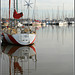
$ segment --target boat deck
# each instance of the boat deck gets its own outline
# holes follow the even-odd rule
[[[2,31],[4,33],[11,34],[11,35],[19,33],[23,34],[25,33],[29,34],[27,33],[33,34],[37,32],[30,30],[32,29],[22,28],[3,28]]]

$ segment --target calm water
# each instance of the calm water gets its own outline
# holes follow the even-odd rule
[[[74,30],[74,26],[65,26],[61,27],[55,26],[49,26],[47,27],[43,27],[38,29],[36,35],[37,33],[36,41],[34,45],[30,46],[18,46],[8,45],[2,46],[2,53],[0,53],[0,75],[73,75],[73,45],[74,37],[73,39]]]

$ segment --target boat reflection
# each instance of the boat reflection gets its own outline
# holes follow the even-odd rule
[[[36,62],[37,64],[36,60],[37,62],[36,52],[35,45],[29,46],[21,46],[7,45],[8,46],[5,45],[1,47],[2,51],[2,53],[0,55],[0,73],[3,75],[3,74],[6,75],[17,75],[15,74],[24,75],[29,75],[31,72],[36,70]]]

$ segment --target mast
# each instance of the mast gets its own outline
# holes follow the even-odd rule
[[[42,24],[43,22],[43,10],[42,12]]]
[[[36,0],[34,2],[34,8],[33,15],[34,15],[33,19],[35,20],[35,12],[36,4]]]
[[[64,2],[63,4],[63,21],[64,19]]]
[[[1,6],[0,8],[0,54],[2,52],[1,47],[1,33],[2,35],[1,26]],[[0,0],[0,4],[1,4],[1,0]]]
[[[72,9],[72,19],[73,17],[73,7]]]
[[[16,19],[14,19],[14,23],[16,26]],[[14,1],[14,11],[15,9],[15,0]]]
[[[18,13],[18,0],[16,0],[16,9]],[[17,18],[17,20],[18,20],[18,19]]]
[[[57,22],[59,19],[59,5],[57,8]]]
[[[14,10],[15,8],[15,0],[14,1]]]
[[[7,9],[6,11],[6,21],[7,19]]]
[[[53,11],[53,7],[52,9],[52,21],[54,18],[53,14],[54,16]]]
[[[29,11],[30,13],[29,9],[29,5],[28,8],[28,27],[29,25]],[[30,3],[30,0],[29,1]]]
[[[31,3],[30,2],[30,0],[29,1],[29,2],[26,1],[25,0],[26,4],[25,6],[27,6],[28,12],[28,28],[29,26],[29,13],[30,15],[29,7],[33,8],[31,7],[32,6],[30,5],[34,3]]]
[[[10,19],[10,10],[11,0],[9,0],[9,21]]]
[[[18,0],[16,0],[16,9],[18,13]]]

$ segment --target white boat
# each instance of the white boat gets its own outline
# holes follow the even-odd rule
[[[44,22],[40,24],[42,25],[40,26],[45,27],[46,25],[46,23]]]
[[[62,20],[59,21],[59,26],[67,26],[68,24],[69,23],[65,20],[64,13],[64,2],[63,5],[63,13]]]
[[[41,22],[33,22],[32,25],[37,27],[37,26],[41,27]]]
[[[22,22],[22,24],[28,26],[28,22],[27,21],[23,21],[25,22]],[[32,21],[31,22],[30,20],[29,25],[32,26]]]
[[[75,24],[75,22],[73,21],[70,22],[73,24]]]
[[[11,27],[11,28],[10,27],[5,29],[5,31],[3,32],[3,40],[4,42],[7,42],[12,44],[18,44],[18,45],[30,45],[30,44],[33,44],[35,40],[36,37],[35,31],[32,31],[28,25],[28,28],[26,28],[24,26],[18,23],[18,24],[13,23],[15,24],[15,27],[14,28]],[[19,14],[16,14],[17,16],[14,16],[15,18],[18,17],[18,15],[20,16],[20,13]],[[29,9],[30,3],[25,2],[27,3]],[[16,10],[13,11],[17,13]],[[29,14],[28,14],[28,19],[29,19]],[[28,13],[30,12],[28,11]],[[16,9],[14,8],[14,9]],[[21,14],[22,15],[22,13]],[[28,22],[30,22],[28,21]],[[16,27],[16,26],[18,26]],[[29,1],[30,2],[30,1]],[[15,3],[15,2],[14,3]],[[15,15],[15,14],[14,14]],[[22,17],[22,16],[21,17]],[[17,23],[17,22],[16,22]]]
[[[4,33],[3,41],[9,43],[19,45],[29,45],[34,43],[36,36],[35,34],[12,34],[14,35],[6,34]]]
[[[68,24],[68,22],[64,21],[59,21],[59,26],[67,26]]]
[[[12,30],[12,28],[8,28],[4,30],[2,34],[3,36],[3,42],[11,43],[11,44],[24,45],[29,45],[34,43],[36,37],[35,28],[34,28],[32,32],[32,29],[28,30],[28,25],[27,27],[21,26],[20,27],[18,26],[17,28],[13,28]],[[24,27],[24,28],[23,29],[23,27]],[[33,27],[32,26],[32,28],[33,28]]]
[[[41,22],[33,22],[32,25],[37,29],[41,28]]]

